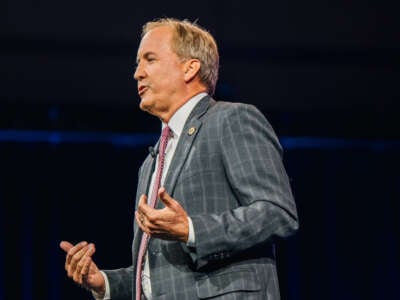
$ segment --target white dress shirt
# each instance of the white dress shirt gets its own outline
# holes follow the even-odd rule
[[[168,123],[168,124],[162,123],[162,130],[167,124],[171,130],[171,135],[166,148],[163,172],[160,185],[163,186],[164,181],[177,146],[178,142],[187,119],[195,106],[207,94],[203,92],[193,97],[177,110]],[[148,300],[152,300],[151,293],[150,270],[148,262],[148,255],[146,251],[146,255],[144,261],[144,266],[142,276],[142,288],[144,294]],[[193,246],[195,241],[194,230],[190,217],[188,217],[189,229],[189,234],[187,243],[189,246]],[[102,273],[105,278],[106,290],[104,298],[99,298],[94,292],[93,295],[98,300],[106,300],[111,299],[109,283],[106,275],[103,271]],[[152,188],[154,184],[158,162],[158,157],[157,155],[156,163],[149,188],[148,195],[148,200],[150,201],[152,192]]]

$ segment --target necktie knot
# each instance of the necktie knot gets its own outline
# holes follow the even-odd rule
[[[170,136],[171,132],[171,130],[169,126],[165,126],[162,131],[161,136],[162,138],[166,138]]]
[[[170,127],[166,126],[165,126],[162,131],[161,136],[160,144],[159,149],[159,159],[164,159],[165,152],[171,132]]]

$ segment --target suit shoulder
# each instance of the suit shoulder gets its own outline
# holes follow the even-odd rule
[[[230,122],[234,121],[243,123],[244,122],[253,124],[255,123],[264,124],[261,126],[271,127],[271,125],[264,114],[254,105],[238,102],[216,101],[209,110],[207,118],[213,119],[217,119],[217,123]]]
[[[227,116],[225,117],[231,116],[235,114],[249,114],[262,115],[261,111],[255,106],[251,104],[249,104],[238,102],[219,101],[215,101],[214,105],[211,108],[209,112],[212,114],[215,114],[221,117]]]
[[[277,139],[276,134],[273,127],[264,114],[255,106],[251,104],[236,102],[216,101],[213,106],[210,112],[211,119],[216,121],[216,123],[221,125],[222,127],[228,124],[235,124],[240,125],[236,128],[240,128],[245,131],[247,130],[253,132],[264,132],[267,136],[272,136],[274,140]]]

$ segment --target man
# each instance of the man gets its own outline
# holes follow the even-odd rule
[[[277,238],[284,238],[294,233],[298,227],[297,214],[288,179],[281,158],[281,146],[272,128],[262,114],[251,105],[216,101],[212,99],[218,75],[219,57],[216,44],[212,36],[196,24],[172,19],[162,19],[145,24],[137,56],[137,67],[134,76],[138,83],[138,92],[141,99],[140,108],[162,120],[163,133],[167,126],[169,131],[159,144],[166,145],[165,156],[154,151],[145,160],[140,170],[137,191],[133,247],[133,265],[128,268],[100,271],[92,259],[95,249],[94,245],[83,242],[73,245],[65,241],[60,246],[67,253],[65,267],[69,277],[79,284],[91,290],[97,299],[231,299],[279,299],[279,287],[277,277],[274,243]],[[147,194],[155,194],[159,199],[154,209],[149,202]],[[161,188],[157,189],[157,180],[161,175]],[[158,174],[159,165],[165,166]],[[158,152],[165,152],[157,146]],[[143,240],[147,240],[142,249]]]

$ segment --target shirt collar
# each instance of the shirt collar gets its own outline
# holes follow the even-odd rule
[[[189,100],[175,112],[175,113],[171,118],[168,123],[168,125],[173,133],[175,137],[179,138],[181,134],[186,121],[190,114],[193,109],[200,100],[208,94],[204,92],[203,92],[196,95]],[[167,124],[163,123],[162,122],[162,130],[166,125]]]

